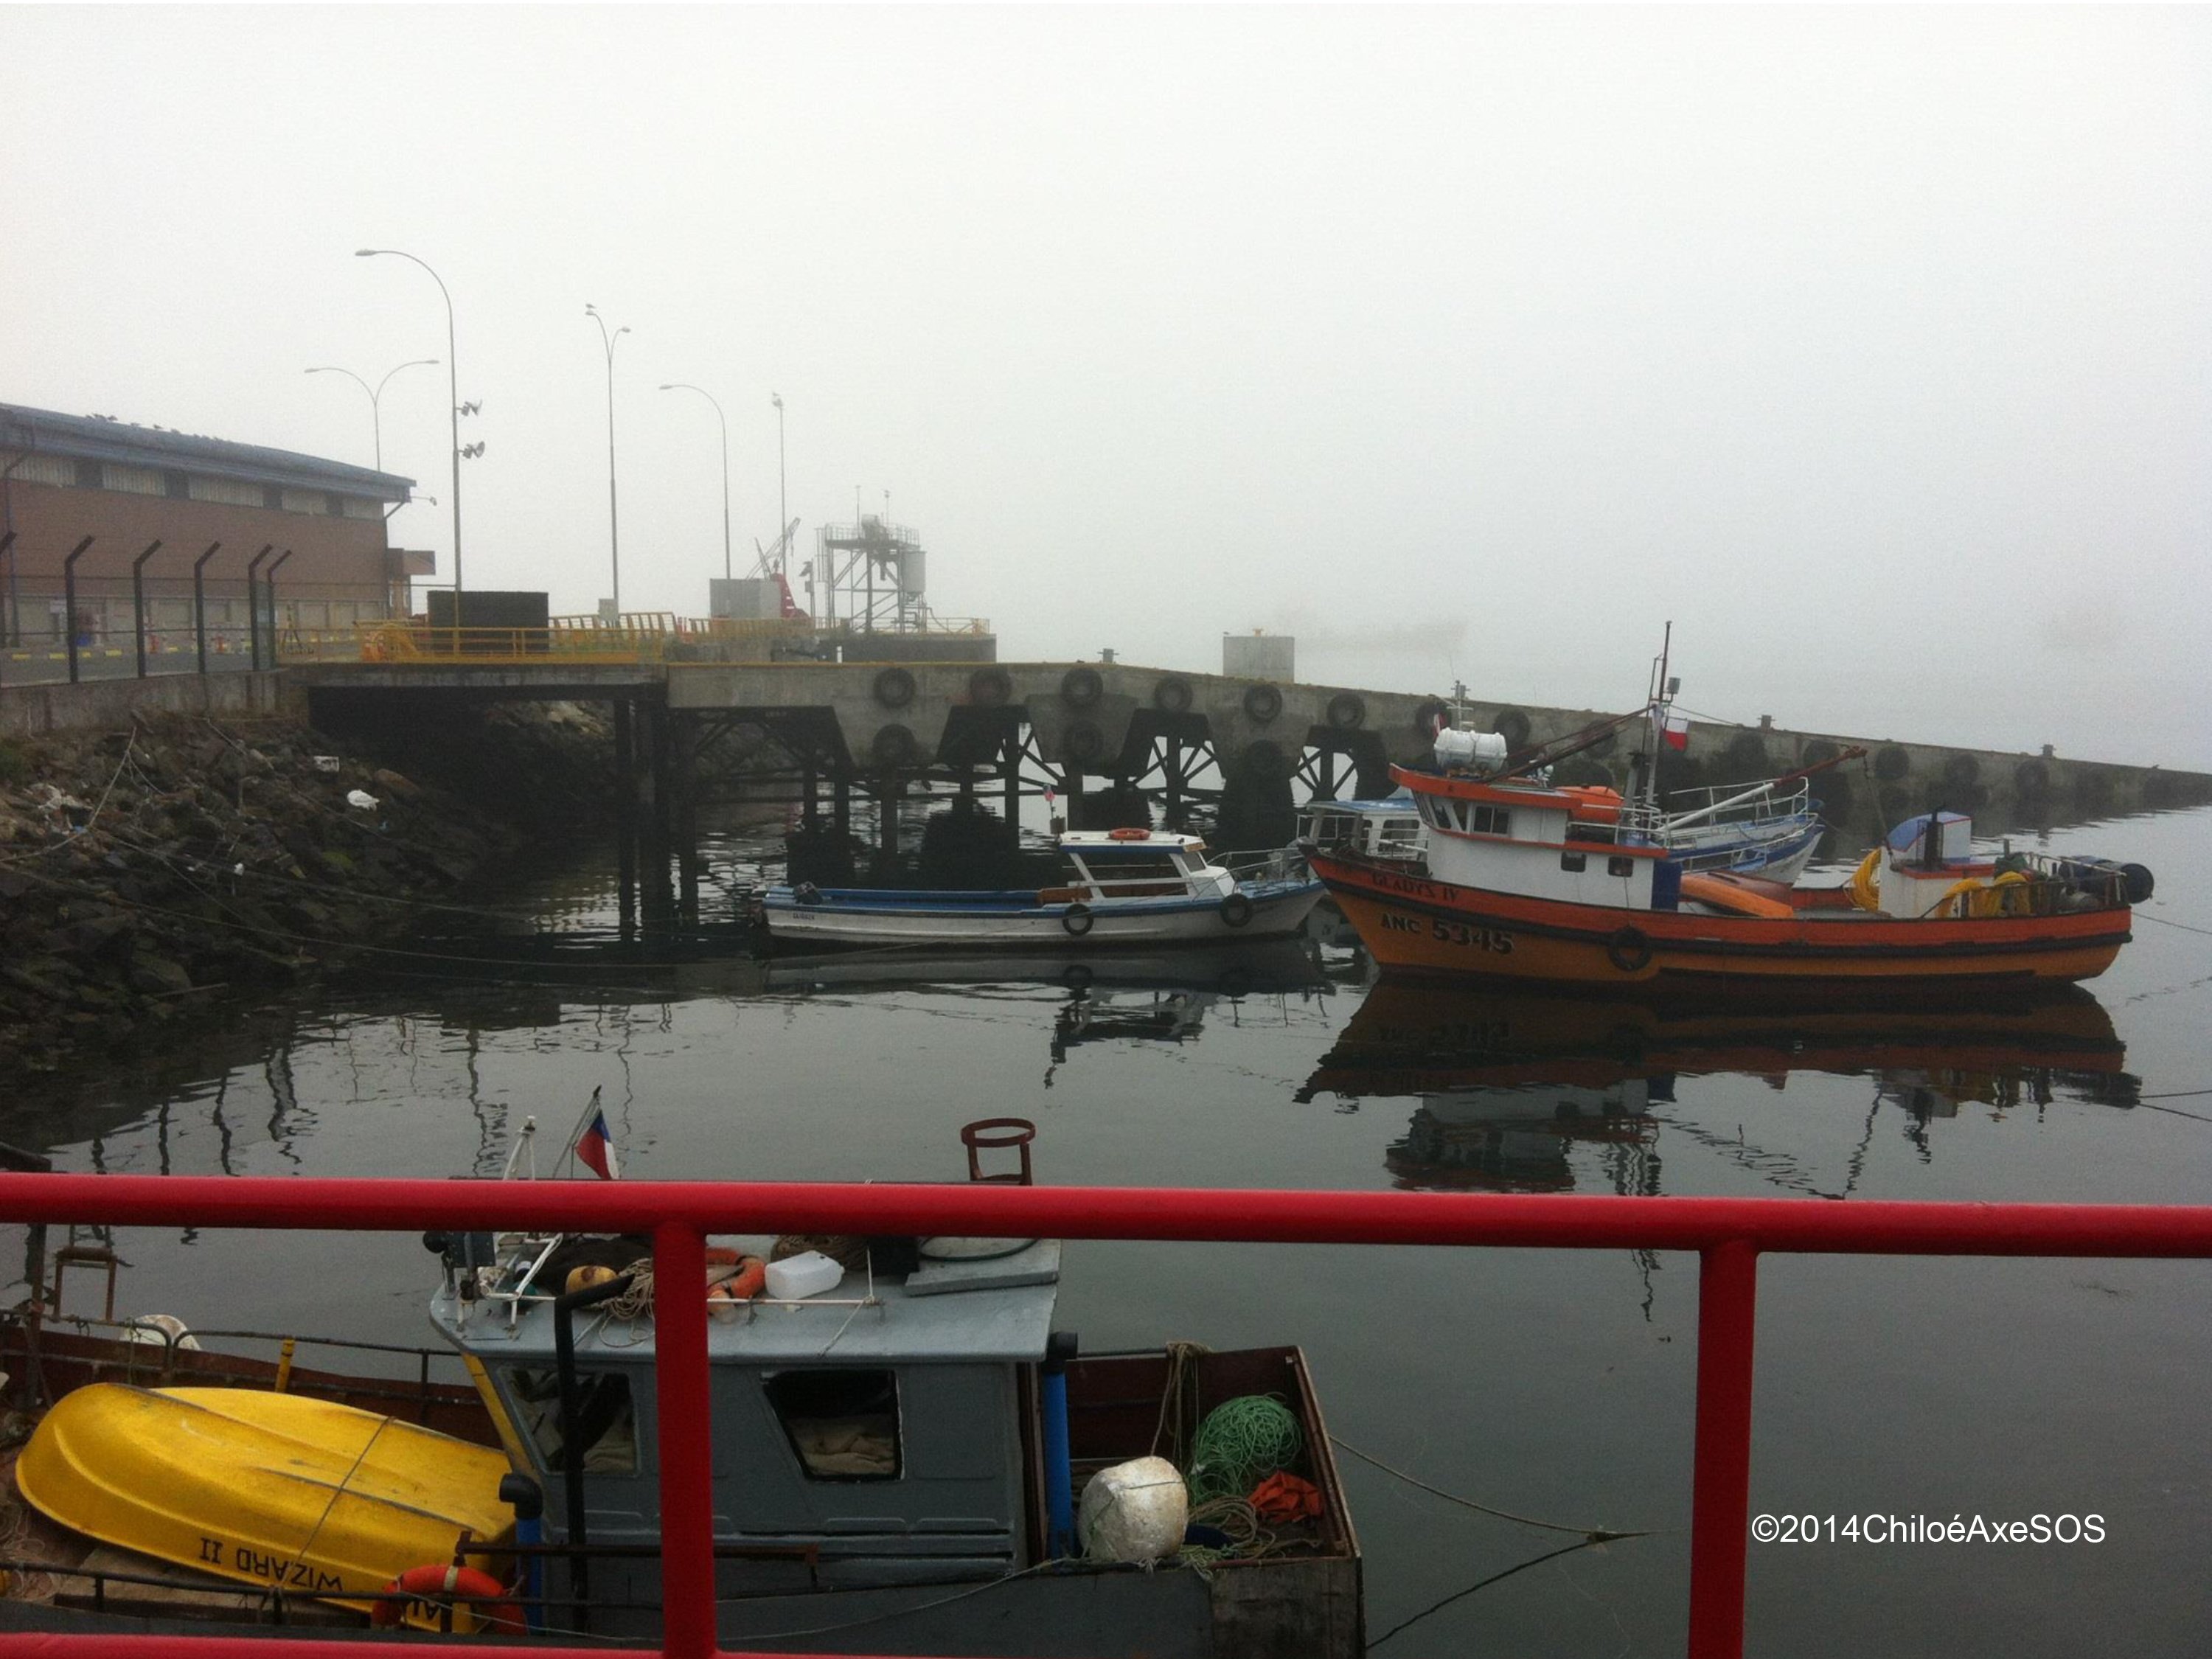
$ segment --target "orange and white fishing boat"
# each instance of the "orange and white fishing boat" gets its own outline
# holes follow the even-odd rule
[[[1850,986],[1880,993],[1929,986],[2024,986],[2084,980],[2102,973],[2130,936],[2130,906],[2149,896],[2151,873],[2141,866],[2011,853],[1993,859],[1976,854],[1966,816],[1930,811],[1900,823],[1843,886],[1808,889],[1722,872],[1689,872],[1626,828],[1613,792],[1552,787],[1512,770],[1494,734],[1445,733],[1437,751],[1450,770],[1392,769],[1410,792],[1428,833],[1425,872],[1338,845],[1304,844],[1309,863],[1385,970],[1645,990]]]

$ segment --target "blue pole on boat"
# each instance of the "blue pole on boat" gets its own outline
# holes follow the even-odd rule
[[[1078,1352],[1078,1338],[1074,1333],[1053,1333],[1048,1338],[1042,1370],[1042,1433],[1048,1525],[1048,1555],[1064,1559],[1073,1553],[1074,1522],[1066,1364]]]
[[[542,1488],[529,1477],[511,1474],[501,1479],[498,1497],[513,1508],[515,1516],[515,1542],[520,1547],[533,1547],[544,1542]],[[544,1558],[534,1553],[524,1557],[523,1606],[527,1628],[533,1633],[541,1633],[544,1627]]]

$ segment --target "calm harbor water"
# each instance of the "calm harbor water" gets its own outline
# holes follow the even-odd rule
[[[454,915],[307,1005],[236,1009],[162,1053],[11,1087],[0,1134],[77,1170],[331,1175],[494,1175],[526,1116],[556,1143],[594,1086],[603,1087],[629,1178],[956,1179],[960,1124],[988,1115],[1036,1119],[1037,1176],[1046,1182],[1784,1195],[1814,1203],[1867,1198],[2203,1202],[2212,1182],[2212,810],[2017,832],[2014,842],[2147,862],[2160,884],[2116,969],[2081,994],[2030,1011],[1677,1016],[1468,989],[1371,986],[1358,951],[1328,938],[1235,953],[1069,962],[752,959],[719,929],[702,940],[617,939],[612,884],[599,866],[521,879],[495,900],[507,922]],[[1835,1518],[2102,1516],[2099,1545],[1784,1543],[1752,1547],[1748,1645],[1753,1653],[2212,1651],[2212,1486],[2202,1405],[2212,1362],[2212,1266],[2183,1263],[1769,1258],[1762,1263],[1753,1510]],[[1468,1595],[1467,1588],[1572,1540],[1447,1504],[1349,1455],[1342,1461],[1367,1559],[1369,1632],[1386,1656],[1678,1654],[1686,1616],[1696,1263],[1669,1254],[1076,1244],[1068,1250],[1059,1321],[1096,1349],[1190,1338],[1217,1345],[1302,1343],[1341,1440],[1442,1489],[1525,1516],[1654,1534],[1564,1555]],[[389,1341],[422,1341],[434,1265],[413,1238],[133,1231],[119,1236],[122,1310]],[[712,893],[747,879],[769,843],[734,830],[716,844]]]

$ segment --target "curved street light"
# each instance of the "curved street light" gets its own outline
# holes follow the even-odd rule
[[[376,471],[382,471],[380,436],[380,396],[389,380],[405,368],[417,366],[437,366],[441,359],[410,360],[398,365],[386,374],[374,387],[356,373],[339,366],[321,366],[307,368],[304,372],[308,374],[318,373],[338,373],[352,380],[367,392],[371,398]]]
[[[618,520],[617,507],[616,462],[613,385],[613,360],[616,343],[621,336],[631,331],[626,325],[609,332],[606,321],[592,304],[586,303],[586,314],[596,323],[602,336],[606,363],[609,445],[609,471],[612,602],[617,627],[622,616],[619,584]]]
[[[457,629],[461,624],[461,595],[464,589],[461,525],[461,495],[459,479],[461,452],[458,434],[459,408],[457,386],[457,361],[453,309],[449,291],[434,268],[418,257],[401,250],[384,248],[357,248],[356,257],[397,256],[414,263],[428,273],[438,285],[446,305],[448,319],[449,419],[452,443],[452,503],[453,552],[454,624]]]
[[[728,444],[726,417],[719,401],[703,388],[690,383],[665,383],[658,388],[664,392],[673,390],[691,390],[706,398],[714,408],[720,426],[722,450],[722,483],[725,540],[725,580],[729,580],[733,575],[732,563]]]

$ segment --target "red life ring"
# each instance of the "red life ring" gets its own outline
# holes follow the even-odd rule
[[[1152,832],[1149,829],[1136,827],[1118,827],[1109,831],[1109,839],[1117,841],[1139,841],[1150,839]]]
[[[402,1596],[436,1602],[453,1602],[466,1607],[487,1630],[520,1633],[526,1629],[523,1615],[507,1588],[487,1573],[471,1567],[427,1563],[404,1571],[384,1585],[384,1595],[371,1605],[370,1624],[383,1629],[403,1624],[408,1603]]]

